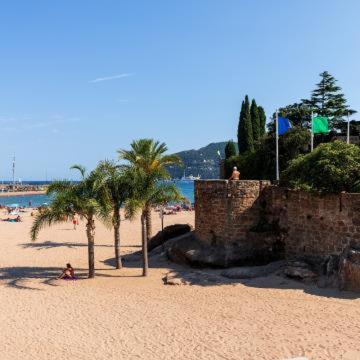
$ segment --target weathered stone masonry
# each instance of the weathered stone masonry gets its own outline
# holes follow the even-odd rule
[[[345,194],[321,196],[297,191],[293,191],[273,186],[267,181],[240,181],[211,180],[207,181],[195,181],[195,208],[196,212],[195,227],[195,236],[201,242],[211,245],[220,245],[229,246],[233,243],[251,242],[256,237],[254,244],[259,244],[259,240],[263,236],[269,238],[269,229],[273,229],[274,242],[281,239],[285,258],[291,258],[300,256],[311,257],[324,257],[335,254],[339,256],[349,243],[360,243],[360,194]],[[265,230],[262,236],[262,226]]]

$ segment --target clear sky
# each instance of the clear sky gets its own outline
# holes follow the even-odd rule
[[[0,179],[11,177],[11,157],[15,151],[17,159],[17,176],[23,179],[44,179],[46,171],[49,179],[72,176],[68,169],[71,164],[80,163],[91,169],[98,160],[116,157],[116,149],[128,147],[132,139],[150,137],[165,141],[171,151],[198,148],[212,142],[235,138],[240,105],[245,94],[255,98],[265,109],[268,117],[276,108],[308,97],[321,71],[327,70],[337,78],[352,108],[360,111],[360,28],[359,24],[360,0],[167,0],[119,1],[63,0],[59,1],[39,0],[13,0],[0,2],[0,131],[1,135],[0,166]]]

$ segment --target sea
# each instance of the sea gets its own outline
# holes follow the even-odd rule
[[[23,207],[28,207],[30,202],[33,207],[37,207],[43,205],[48,205],[51,203],[51,199],[49,196],[42,194],[36,195],[12,196],[0,197],[0,205],[13,206],[17,205]],[[176,185],[184,197],[185,197],[192,203],[194,203],[194,181],[190,180],[173,180],[172,182]],[[52,182],[38,181],[23,181],[22,184],[35,185],[40,185],[49,184]]]

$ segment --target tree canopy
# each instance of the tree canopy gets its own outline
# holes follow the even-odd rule
[[[321,144],[312,152],[305,155],[301,155],[290,161],[288,168],[282,173],[281,184],[292,188],[310,191],[317,191],[331,193],[338,193],[343,191],[350,192],[360,192],[360,148],[355,145],[349,145],[341,141],[336,141],[328,143]]]

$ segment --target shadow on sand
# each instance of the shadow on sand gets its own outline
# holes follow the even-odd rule
[[[21,244],[18,245],[25,249],[29,248],[39,250],[49,249],[53,248],[66,247],[72,249],[74,249],[78,247],[87,247],[87,243],[73,242],[61,242],[45,241],[40,243],[32,242]],[[107,245],[103,244],[101,245],[96,245],[95,243],[95,247],[114,247],[111,245]]]
[[[181,285],[194,285],[206,287],[228,284],[228,285],[241,284],[249,287],[275,289],[289,289],[300,290],[308,294],[330,298],[347,299],[355,299],[360,298],[360,294],[344,291],[340,291],[336,289],[320,288],[313,284],[307,284],[278,275],[275,273],[260,277],[249,279],[230,279],[221,275],[223,269],[198,268],[194,268],[184,265],[178,265],[168,260],[164,252],[164,248],[158,247],[149,253],[149,264],[150,268],[160,268],[167,269],[169,273],[163,280],[165,284],[169,278],[176,280],[175,283]],[[40,284],[52,286],[58,286],[57,278],[63,269],[59,267],[8,267],[4,268],[0,268],[0,282],[4,285],[18,289],[39,290],[41,289],[27,285],[28,280],[38,279]],[[61,243],[49,241],[41,243],[28,243],[19,245],[23,248],[35,248],[39,250],[60,247],[65,247],[74,248],[87,246],[87,243]],[[115,263],[115,258],[109,258],[100,262],[109,267],[96,269],[96,277],[114,277],[118,278],[125,277],[141,277],[141,274],[137,275],[125,275],[121,274],[121,269],[119,274],[109,274],[108,272],[120,270],[114,269]],[[142,268],[142,257],[141,250],[122,256],[123,266],[129,268]],[[79,280],[87,279],[87,269],[76,269],[76,275]],[[95,245],[98,246],[112,247],[112,245]]]
[[[164,284],[168,284],[168,279],[173,279],[177,280],[172,284],[181,285],[195,285],[205,287],[224,285],[232,285],[241,284],[248,287],[260,288],[265,289],[300,290],[307,294],[329,298],[347,299],[350,300],[360,298],[360,294],[331,288],[321,288],[313,283],[308,284],[288,278],[278,272],[275,272],[264,276],[248,279],[230,279],[221,275],[224,269],[198,268],[194,268],[189,266],[176,264],[168,260],[164,252],[159,249],[156,249],[149,254],[149,268],[160,268],[169,269],[169,273],[163,278]],[[142,268],[142,257],[141,250],[137,252],[125,255],[122,258],[124,267],[135,268]],[[115,262],[115,258],[110,258],[103,261],[104,265],[114,266]]]

